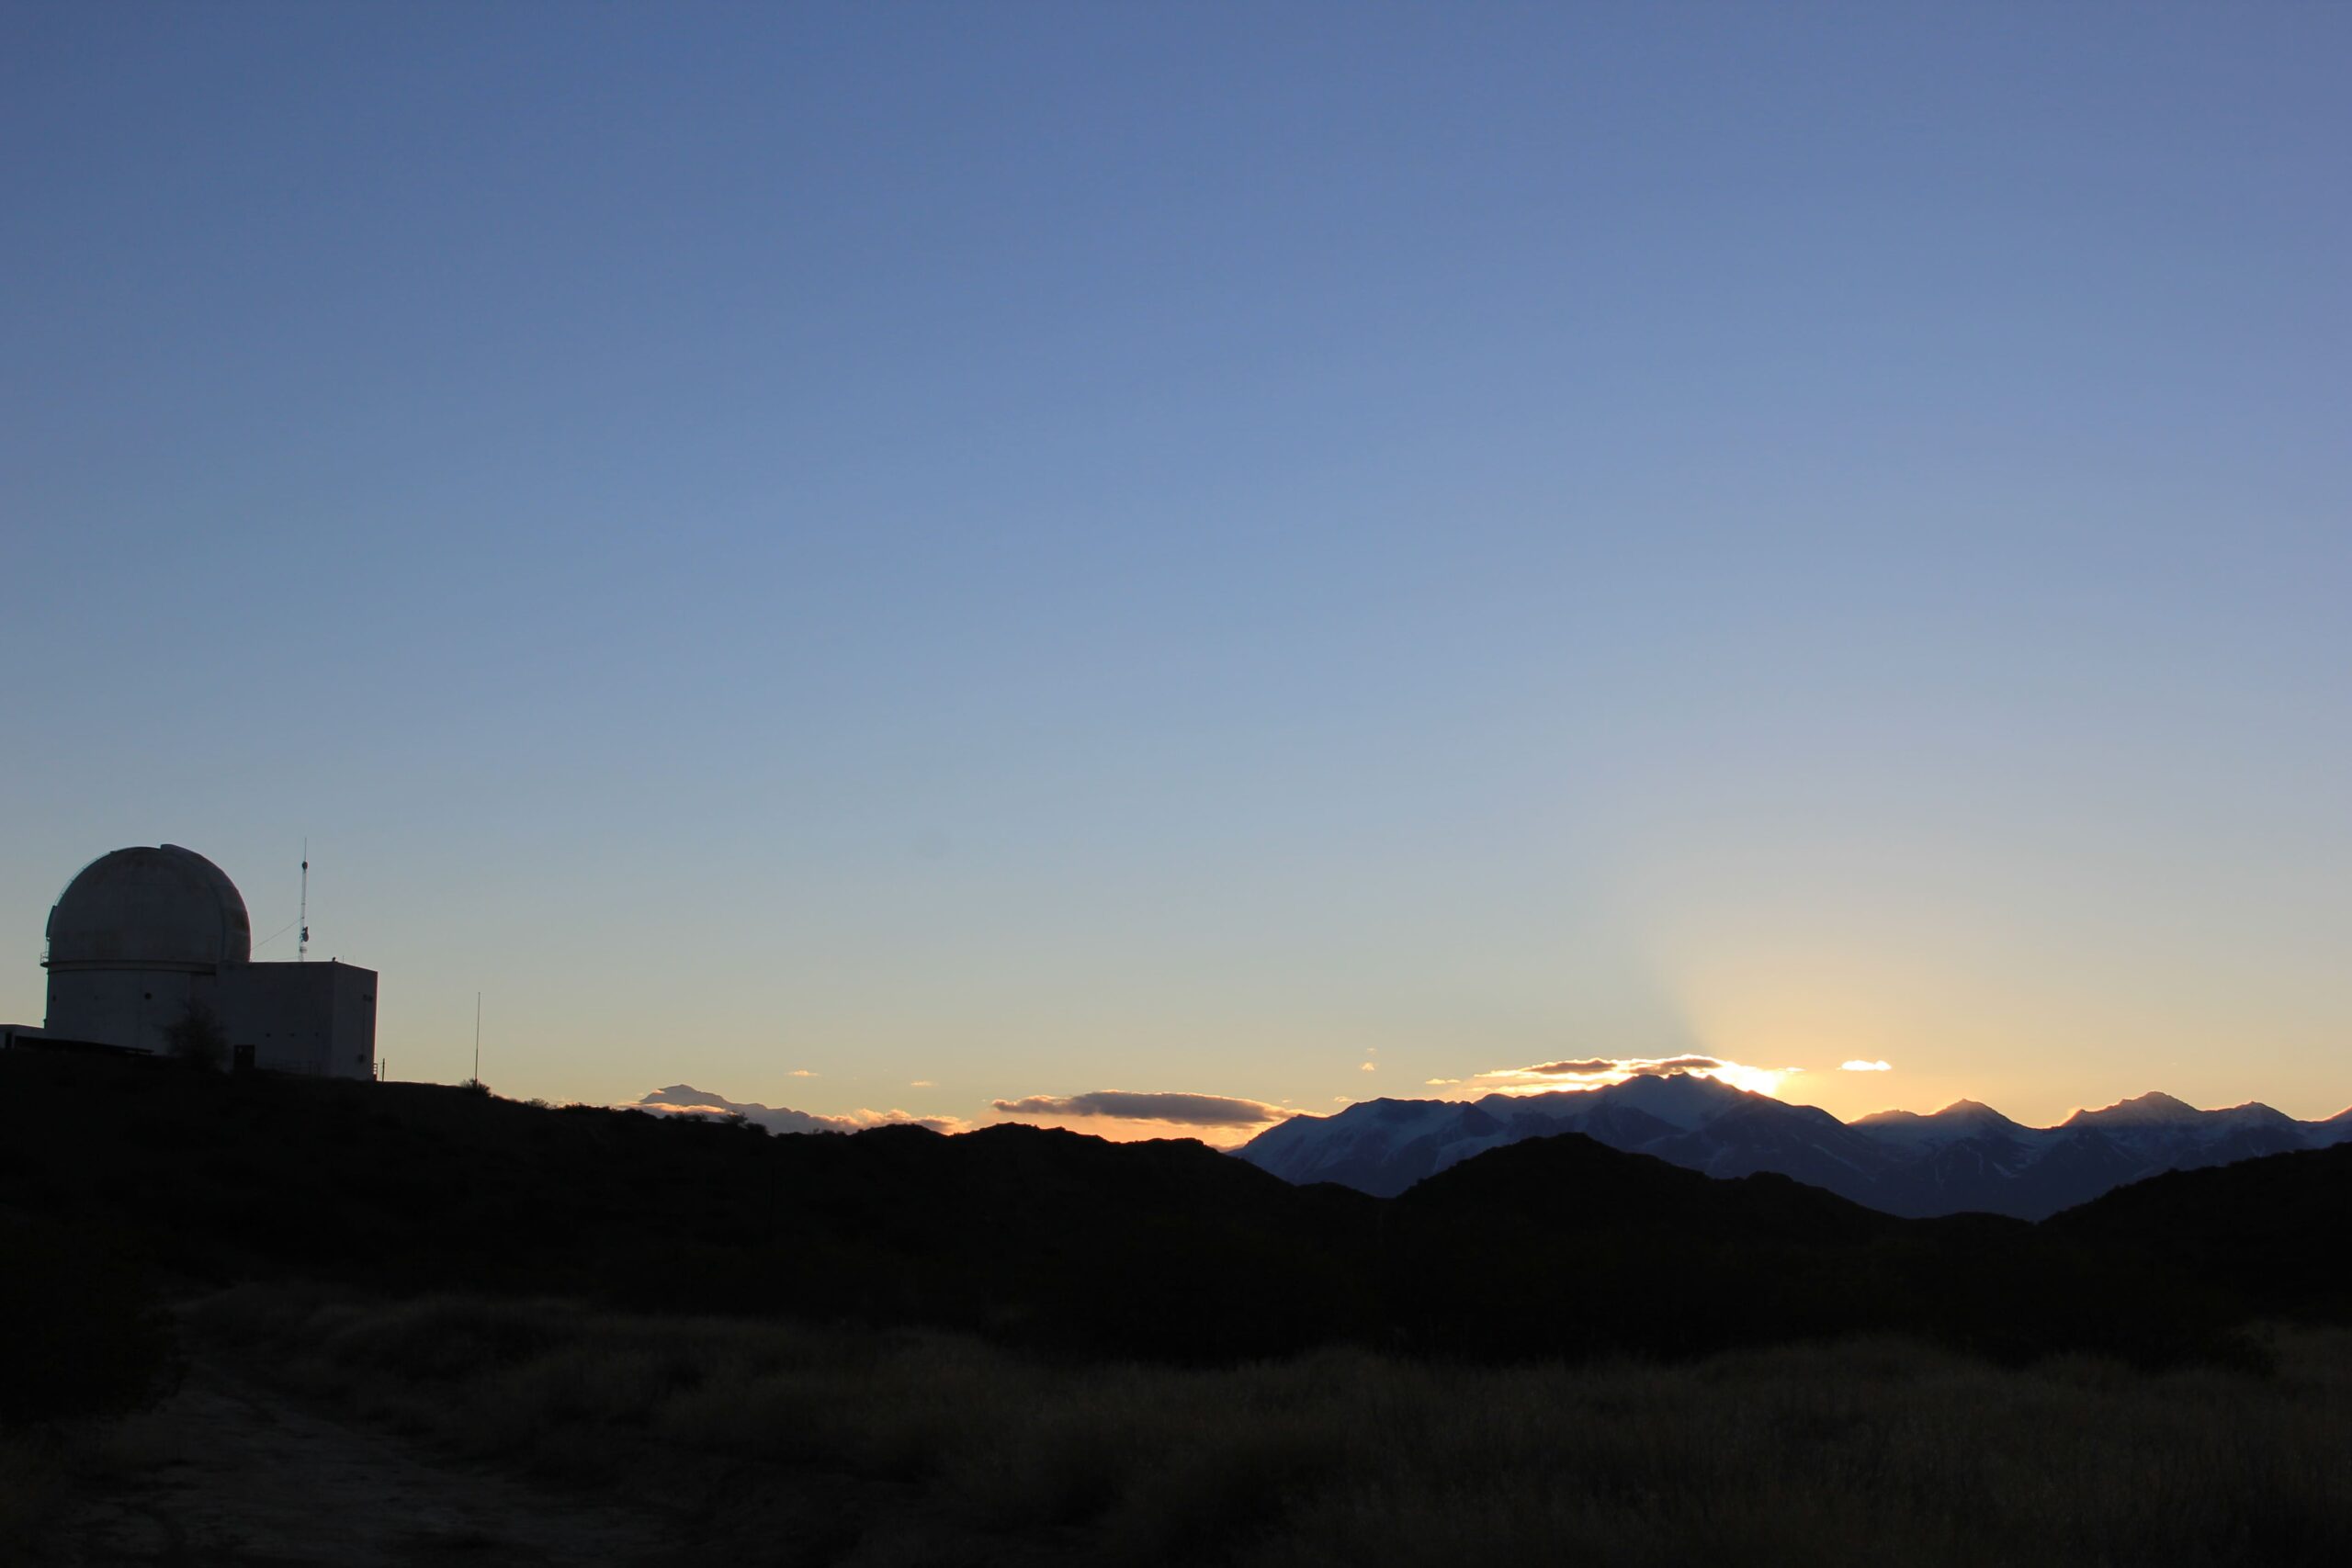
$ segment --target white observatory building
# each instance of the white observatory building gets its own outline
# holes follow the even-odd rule
[[[60,1044],[83,1043],[164,1054],[175,1024],[207,1011],[217,1020],[234,1064],[313,1076],[374,1077],[377,973],[335,962],[253,963],[247,908],[234,885],[211,861],[183,847],[121,848],[91,863],[72,880],[51,911],[47,927],[47,1018],[37,1038]]]

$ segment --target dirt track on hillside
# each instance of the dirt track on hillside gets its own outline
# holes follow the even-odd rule
[[[94,1484],[48,1540],[42,1560],[64,1568],[397,1568],[431,1563],[492,1568],[530,1564],[605,1565],[619,1568],[673,1561],[656,1522],[645,1517],[586,1506],[476,1472],[387,1434],[345,1425],[211,1366],[198,1366],[171,1398],[108,1435]]]

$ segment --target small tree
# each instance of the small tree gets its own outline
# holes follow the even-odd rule
[[[217,1070],[226,1064],[229,1044],[224,1029],[213,1010],[203,1002],[191,1002],[182,1017],[164,1030],[166,1047],[171,1055],[196,1066]]]

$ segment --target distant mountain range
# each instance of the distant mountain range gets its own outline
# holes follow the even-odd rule
[[[1826,1111],[1742,1090],[1704,1077],[1642,1076],[1598,1089],[1517,1097],[1494,1094],[1476,1101],[1374,1100],[1326,1117],[1301,1115],[1272,1127],[1237,1151],[1239,1157],[1295,1183],[1334,1182],[1385,1198],[1486,1151],[1533,1138],[1577,1132],[1620,1151],[1644,1154],[1717,1178],[1778,1172],[1887,1213],[1913,1218],[1983,1212],[2037,1221],[2149,1176],[2352,1142],[2352,1110],[2321,1122],[2299,1122],[2260,1103],[2209,1111],[2153,1092],[2043,1128],[2023,1126],[1984,1104],[1963,1100],[1930,1115],[1888,1111],[1844,1123]]]

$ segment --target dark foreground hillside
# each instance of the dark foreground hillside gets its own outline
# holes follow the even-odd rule
[[[801,1321],[964,1329],[1032,1350],[1196,1361],[1278,1355],[1337,1342],[1481,1359],[1622,1351],[1676,1356],[1830,1334],[1901,1331],[2007,1359],[2086,1349],[2154,1364],[2233,1353],[2229,1330],[2260,1313],[2335,1316],[2352,1307],[2338,1259],[2352,1148],[2292,1155],[2143,1184],[2042,1226],[1984,1217],[1899,1221],[1776,1176],[1718,1181],[1569,1134],[1500,1147],[1386,1201],[1329,1186],[1301,1189],[1189,1141],[1125,1145],[1011,1125],[951,1138],[910,1127],[801,1137],[594,1108],[546,1108],[442,1087],[204,1075],[156,1062],[0,1055],[0,1214],[78,1237],[187,1288],[300,1278],[395,1294],[446,1291],[571,1298],[629,1310],[783,1315]]]
[[[0,1054],[0,1206],[117,1238],[165,1277],[197,1286],[300,1277],[392,1292],[450,1290],[575,1297],[636,1309],[786,1314],[809,1320],[932,1324],[1060,1348],[1192,1358],[1279,1352],[1369,1325],[1363,1265],[1377,1204],[1340,1190],[1306,1192],[1189,1141],[1119,1146],[1066,1133],[1007,1126],[953,1139],[913,1127],[776,1138],[752,1128],[583,1107],[551,1109],[438,1086],[190,1074],[166,1063]]]

